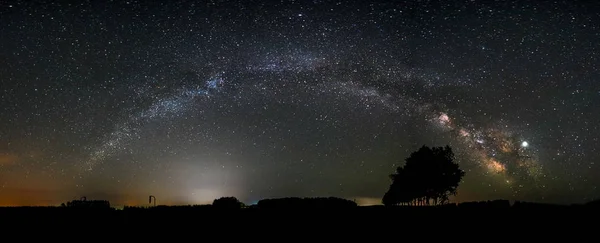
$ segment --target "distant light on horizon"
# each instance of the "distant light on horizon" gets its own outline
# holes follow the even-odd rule
[[[356,202],[358,206],[367,206],[382,205],[381,198],[373,197],[357,197],[352,199],[350,199]]]

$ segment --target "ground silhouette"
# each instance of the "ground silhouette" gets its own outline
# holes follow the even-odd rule
[[[36,232],[42,237],[77,235],[93,237],[94,241],[107,237],[106,241],[131,239],[137,241],[153,241],[166,236],[171,241],[182,241],[186,239],[221,237],[244,240],[261,239],[279,240],[283,237],[300,240],[304,237],[315,240],[346,240],[387,239],[392,236],[404,241],[421,237],[423,242],[446,241],[471,242],[554,242],[558,239],[568,242],[593,242],[595,235],[590,229],[595,226],[600,208],[596,203],[576,205],[557,205],[499,200],[479,202],[455,203],[433,206],[358,206],[349,200],[338,198],[283,198],[279,199],[265,199],[256,204],[238,208],[213,205],[199,205],[128,207],[122,209],[91,207],[22,207],[0,208],[0,222],[3,226],[3,232],[11,232],[11,228]],[[53,234],[40,233],[51,230]]]
[[[271,199],[265,199],[261,200],[257,203],[257,207],[261,209],[328,209],[332,210],[341,209],[345,209],[355,207],[357,206],[356,202],[350,200],[339,198],[334,197],[322,198],[317,197],[315,198],[309,198],[287,197],[289,198]]]
[[[11,227],[37,232],[51,229],[54,233],[63,237],[70,234],[94,236],[95,240],[101,236],[112,237],[108,241],[122,240],[131,237],[138,242],[147,237],[157,240],[158,235],[176,241],[173,237],[226,237],[230,239],[256,239],[288,237],[298,240],[303,236],[311,239],[348,240],[371,239],[370,237],[385,239],[392,235],[406,241],[415,237],[426,237],[421,241],[430,242],[442,240],[464,242],[539,242],[563,239],[567,242],[587,242],[594,235],[588,229],[596,225],[599,208],[596,204],[568,205],[557,205],[521,202],[511,203],[505,200],[424,206],[357,206],[344,199],[328,198],[305,199],[293,198],[264,199],[257,204],[239,208],[220,207],[213,205],[198,205],[134,207],[126,207],[120,210],[112,208],[52,207],[24,207],[0,208],[0,222],[4,223],[3,232],[10,232]]]

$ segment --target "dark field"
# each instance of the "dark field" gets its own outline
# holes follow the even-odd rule
[[[598,242],[599,207],[591,205],[562,206],[520,203],[511,206],[501,203],[473,203],[434,207],[385,207],[381,206],[332,208],[328,207],[266,208],[252,207],[236,209],[207,206],[161,206],[149,208],[101,209],[58,207],[30,207],[0,208],[0,214],[4,231],[10,233],[9,228],[25,228],[39,232],[66,232],[87,237],[108,237],[112,239],[132,239],[169,242],[215,240],[258,240],[271,239],[279,241],[296,241],[307,238],[312,241],[332,240],[336,241],[382,241],[405,242],[413,241],[430,242]]]

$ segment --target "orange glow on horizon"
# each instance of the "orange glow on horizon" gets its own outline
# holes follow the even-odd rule
[[[61,201],[56,199],[56,194],[51,191],[39,190],[24,189],[10,188],[3,188],[0,192],[0,206],[4,207],[11,206],[56,206],[60,205]]]
[[[18,160],[18,156],[17,156],[13,154],[0,154],[0,166],[3,165],[11,165],[16,164]]]

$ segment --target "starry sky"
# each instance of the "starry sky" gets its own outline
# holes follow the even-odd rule
[[[264,198],[333,196],[354,199],[360,204],[378,203],[390,184],[389,177],[411,152],[422,146],[452,146],[466,175],[454,201],[505,199],[560,203],[580,203],[600,197],[600,150],[600,105],[600,5],[591,1],[497,1],[255,1],[80,1],[1,1],[0,10],[0,205],[54,205],[82,197],[110,200],[113,205],[147,205],[148,194],[156,196],[158,204],[202,204],[222,196],[234,196],[249,204]]]

